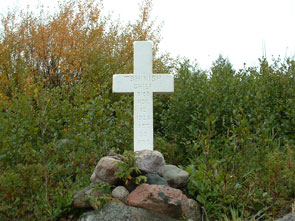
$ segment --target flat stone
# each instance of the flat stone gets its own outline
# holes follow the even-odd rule
[[[189,203],[187,198],[182,192],[182,191],[171,187],[160,185],[156,185],[142,184],[137,187],[134,191],[130,193],[127,200],[127,204],[131,206],[139,207],[167,215],[174,218],[180,218],[188,212],[189,208]]]
[[[145,183],[149,184],[160,185],[169,186],[165,179],[159,175],[157,174],[152,173],[148,173],[148,174],[143,175],[147,177],[147,182]]]
[[[141,208],[136,207],[128,206],[122,203],[112,202],[110,202],[105,205],[101,210],[97,211],[93,211],[87,212],[82,214],[79,220],[80,221],[177,221],[177,219],[172,218],[168,216]]]
[[[143,173],[155,173],[161,175],[159,176],[163,176],[164,172],[165,161],[163,156],[160,152],[156,151],[147,150],[144,150],[136,152],[136,159],[137,157],[135,164]]]
[[[186,186],[189,180],[189,173],[181,169],[174,165],[165,165],[164,168],[164,178],[170,186],[176,188],[180,188]]]
[[[105,157],[101,158],[96,167],[90,179],[92,183],[96,184],[101,182],[105,182],[111,184],[111,185],[115,184],[119,182],[119,179],[116,175],[115,177],[115,172],[119,170],[118,162],[122,162],[121,160],[114,158],[110,156]]]
[[[115,188],[114,188],[112,192],[112,196],[116,199],[117,199],[125,203],[127,200],[128,194],[129,196],[129,191],[123,186],[119,186]]]

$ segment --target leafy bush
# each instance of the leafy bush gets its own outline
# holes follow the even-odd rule
[[[231,208],[235,208],[245,219],[258,213],[268,217],[278,214],[279,210],[290,205],[295,193],[294,184],[294,138],[295,131],[294,122],[295,89],[294,66],[295,62],[289,59],[284,62],[277,60],[271,65],[264,59],[260,59],[260,68],[245,68],[237,73],[226,59],[221,57],[213,64],[210,75],[203,72],[186,60],[179,65],[175,91],[168,103],[168,107],[162,110],[162,133],[170,143],[162,141],[169,150],[165,160],[178,164],[188,165],[187,169],[191,175],[189,186],[190,193],[204,205],[210,218],[217,219],[223,214],[231,215]]]
[[[112,149],[118,149],[122,153],[133,148],[131,143],[133,134],[132,125],[132,97],[124,95],[114,95],[111,91],[112,75],[116,73],[133,73],[133,41],[138,40],[144,40],[148,39],[153,41],[156,53],[159,40],[158,30],[150,19],[151,2],[147,0],[143,2],[137,21],[124,25],[117,21],[112,21],[110,17],[103,17],[101,13],[102,5],[91,0],[65,1],[60,4],[57,12],[53,15],[49,13],[40,13],[40,17],[30,12],[10,12],[2,21],[3,32],[0,39],[0,182],[0,220],[51,220],[69,210],[73,193],[83,187],[89,184],[89,176],[98,160]],[[155,58],[154,66],[160,72],[167,68],[163,62],[165,57]]]
[[[115,171],[115,176],[116,176],[122,180],[127,187],[130,181],[132,181],[132,179],[135,179],[135,184],[143,183],[147,181],[147,179],[145,176],[139,175],[141,174],[140,170],[135,164],[136,160],[136,156],[134,151],[124,151],[123,155],[124,159],[124,161],[119,161],[117,162],[119,169],[116,173]]]

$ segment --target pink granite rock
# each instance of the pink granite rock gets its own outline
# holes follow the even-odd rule
[[[147,150],[144,150],[136,152],[136,155],[137,159],[135,163],[136,167],[138,167],[142,172],[147,173],[155,173],[161,175],[159,176],[163,176],[164,172],[164,168],[165,162],[163,155],[160,152],[156,151]]]
[[[138,186],[134,191],[130,193],[127,199],[127,204],[131,206],[139,207],[164,214],[174,218],[179,218],[188,212],[189,208],[189,203],[187,198],[182,192],[182,191],[171,187],[160,185],[155,185],[143,184]]]
[[[116,164],[122,160],[116,159],[110,156],[106,156],[106,157],[101,158],[96,167],[90,179],[92,183],[97,184],[95,183],[105,182],[111,184],[115,184],[120,180],[115,176],[115,172],[119,170],[118,164]]]

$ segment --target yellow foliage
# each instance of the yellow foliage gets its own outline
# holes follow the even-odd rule
[[[114,22],[108,17],[104,17],[101,13],[103,6],[103,2],[94,0],[71,0],[67,1],[61,1],[57,11],[52,14],[46,12],[41,6],[39,15],[29,11],[13,11],[8,13],[6,17],[2,19],[1,24],[3,28],[2,38],[0,40],[0,60],[1,64],[0,73],[0,91],[12,99],[15,90],[24,90],[31,94],[29,89],[32,84],[38,84],[50,88],[63,85],[72,85],[76,82],[81,80],[93,56],[99,58],[98,53],[104,56],[103,64],[108,68],[108,72],[124,71],[128,71],[132,70],[132,64],[133,42],[136,40],[153,40],[156,49],[159,42],[159,34],[160,28],[154,28],[154,22],[150,20],[149,14],[151,9],[151,0],[144,0],[140,12],[139,19],[132,23],[131,22],[126,25],[122,25],[119,21]],[[100,77],[92,77],[93,84],[101,84],[105,77],[102,73]]]

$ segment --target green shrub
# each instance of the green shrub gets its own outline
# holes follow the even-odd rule
[[[224,214],[230,216],[231,212],[230,208],[234,208],[247,219],[258,213],[266,217],[276,216],[281,208],[288,206],[294,197],[293,181],[294,177],[294,153],[293,155],[295,129],[294,125],[295,95],[294,61],[289,59],[283,62],[275,59],[271,66],[265,59],[261,59],[259,68],[251,67],[236,72],[228,61],[220,56],[217,61],[213,63],[210,74],[206,74],[188,61],[181,62],[178,68],[178,74],[175,80],[175,92],[168,101],[167,105],[161,112],[161,134],[165,139],[157,138],[157,141],[167,148],[166,160],[177,164],[188,165],[187,169],[191,175],[191,180],[189,184],[189,192],[204,205],[210,219],[216,219]]]

